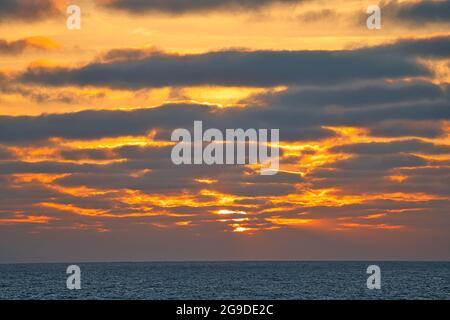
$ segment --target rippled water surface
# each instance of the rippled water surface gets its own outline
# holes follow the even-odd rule
[[[175,262],[171,263],[80,263],[82,290],[71,291],[66,288],[66,269],[69,264],[22,264],[0,265],[0,299],[450,299],[450,262],[283,262]],[[379,264],[382,274],[382,290],[368,290],[366,286],[367,275],[366,270],[370,264]]]

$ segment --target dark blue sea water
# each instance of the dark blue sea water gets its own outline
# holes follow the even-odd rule
[[[80,263],[82,289],[73,291],[66,289],[66,269],[69,264],[22,264],[0,265],[0,299],[450,299],[450,262],[255,262],[174,262],[172,263]],[[368,290],[366,284],[367,277],[366,268],[373,263],[381,267],[381,290]]]

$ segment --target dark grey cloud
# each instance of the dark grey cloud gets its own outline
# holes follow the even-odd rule
[[[109,167],[100,165],[92,164],[84,164],[66,163],[55,161],[27,162],[23,161],[2,161],[0,164],[0,174],[30,173],[44,173],[53,174],[86,172],[89,173],[95,173],[99,174],[104,173],[112,173],[114,169]]]
[[[194,180],[195,174],[189,170],[178,170],[174,166],[173,170],[158,170],[152,173],[149,173],[141,177],[133,177],[127,174],[126,171],[120,171],[119,173],[101,174],[78,173],[58,180],[57,183],[66,186],[78,186],[82,185],[102,189],[127,189],[138,190],[150,194],[178,194],[184,190],[188,190],[191,192],[198,192],[202,186],[196,184]],[[182,173],[182,171],[190,171],[188,176],[186,173],[182,176],[176,176],[176,173]],[[170,157],[168,157],[166,162],[169,166]]]
[[[17,19],[27,21],[29,21],[41,19],[58,14],[59,12],[58,8],[55,1],[51,0],[41,0],[37,1],[33,0],[0,0],[0,21],[7,19]]]
[[[146,135],[151,128],[167,128],[167,130],[184,126],[188,123],[192,124],[194,120],[203,119],[207,115],[211,108],[200,105],[190,104],[183,105],[168,105],[160,108],[135,110],[131,112],[123,111],[99,111],[91,110],[74,113],[45,115],[36,117],[28,116],[11,117],[7,116],[0,116],[0,140],[12,142],[16,142],[30,140],[41,140],[53,136],[71,139],[88,139],[98,137],[115,137],[123,135]],[[15,127],[19,123],[22,128]]]
[[[0,71],[0,81],[4,81],[7,77],[6,76],[3,72]]]
[[[73,174],[56,180],[57,184],[68,187],[86,186],[91,188],[106,189],[119,189],[138,190],[150,194],[177,195],[183,193],[197,193],[206,188],[210,187],[220,192],[250,197],[255,196],[285,195],[296,191],[294,184],[304,182],[298,174],[281,173],[273,177],[257,177],[250,169],[236,165],[210,166],[206,165],[190,166],[176,166],[172,164],[169,149],[165,149],[161,156],[161,162],[155,165],[155,159],[150,157],[141,161],[133,161],[133,154],[129,155],[130,160],[120,164],[103,165],[104,171],[99,168],[98,173],[86,171],[74,171],[79,167],[75,166]],[[208,186],[196,180],[203,177],[209,177],[221,182],[212,186]],[[196,201],[201,202],[210,201],[214,198],[196,195]],[[140,175],[131,175],[137,169],[141,170]],[[142,169],[150,169],[143,173]],[[152,151],[153,147],[147,150]]]
[[[140,14],[148,12],[155,12],[175,15],[189,13],[201,13],[215,11],[228,11],[253,10],[261,8],[268,5],[277,4],[296,4],[305,0],[189,0],[191,1],[181,0],[113,0],[106,3],[106,6],[111,8],[123,10],[135,14]]]
[[[36,44],[31,43],[25,39],[20,39],[15,41],[11,41],[9,42],[3,39],[0,39],[0,54],[17,54],[22,52],[29,48],[38,48],[42,49],[43,48],[35,45]]]
[[[14,157],[12,153],[6,148],[2,146],[0,146],[0,161],[4,160],[8,160],[13,158]]]
[[[441,154],[450,154],[450,145],[438,145],[420,140],[416,139],[409,139],[400,141],[386,142],[359,143],[339,146],[331,149],[332,151],[337,152],[352,153],[368,155],[375,155],[386,154],[403,153],[407,152],[412,153]]]
[[[353,111],[338,113],[336,115],[335,124],[357,125],[377,125],[386,121],[399,120],[427,121],[436,120],[446,120],[450,118],[449,100],[445,100],[432,103],[410,103],[402,105],[384,106],[376,108],[352,110]],[[410,126],[410,132],[414,132],[414,127]],[[439,123],[435,122],[436,126]]]
[[[176,195],[188,191],[195,194],[206,188],[205,184],[199,183],[194,179],[203,177],[209,174],[215,174],[214,178],[221,182],[211,187],[220,192],[246,197],[271,196],[278,196],[296,192],[295,186],[292,182],[294,178],[281,177],[277,183],[251,183],[252,179],[248,179],[242,174],[246,171],[236,166],[224,166],[217,168],[205,166],[183,168],[170,165],[170,154],[165,160],[166,168],[152,168],[153,171],[138,177],[134,177],[127,174],[125,170],[119,170],[120,173],[100,174],[78,173],[57,180],[56,183],[64,186],[75,187],[83,185],[91,188],[106,189],[127,189],[138,190],[145,193],[150,194]],[[199,203],[204,201],[213,200],[208,197],[202,199],[200,195],[195,197]]]
[[[443,175],[433,178],[427,176],[414,178],[415,186],[402,186],[385,178],[398,170],[445,164],[433,163],[418,154],[449,154],[449,146],[437,145],[417,139],[410,139],[402,141],[348,145],[334,148],[331,152],[343,152],[351,154],[351,158],[324,167],[305,177],[290,173],[280,173],[273,177],[254,176],[239,166],[196,166],[187,168],[174,166],[170,160],[170,147],[155,147],[125,146],[107,150],[97,149],[63,149],[60,153],[65,160],[111,160],[125,159],[127,161],[107,164],[84,164],[52,162],[1,161],[0,170],[3,174],[32,173],[68,173],[72,175],[56,180],[57,184],[70,187],[83,186],[102,189],[130,189],[155,194],[178,194],[184,190],[197,193],[206,186],[198,182],[194,178],[211,177],[220,181],[214,189],[225,193],[251,197],[256,196],[261,197],[297,193],[297,185],[306,183],[317,188],[332,188],[337,186],[346,192],[354,193],[365,192],[424,192],[423,185],[427,186],[427,193],[445,194]],[[282,140],[288,134],[288,139],[305,139],[303,127],[312,129],[328,125],[354,125],[363,126],[380,124],[391,118],[413,118],[407,121],[420,121],[424,118],[440,120],[450,117],[448,103],[443,102],[442,91],[424,90],[426,96],[432,98],[434,93],[439,104],[435,111],[427,101],[414,104],[397,102],[397,95],[393,94],[394,105],[375,99],[373,104],[365,108],[356,102],[352,108],[344,107],[330,113],[327,109],[327,103],[318,102],[314,98],[315,107],[292,104],[278,108],[276,96],[270,95],[270,106],[259,106],[240,109],[225,109],[219,111],[213,107],[193,104],[182,104],[166,105],[156,108],[127,111],[85,111],[76,113],[27,117],[0,117],[0,139],[9,144],[22,143],[35,145],[37,141],[47,139],[54,136],[69,139],[92,139],[111,136],[142,135],[155,128],[163,132],[161,139],[168,140],[171,130],[178,127],[191,128],[193,120],[203,120],[205,128],[259,127],[263,128],[280,127]],[[293,95],[290,91],[279,94],[282,102],[292,101]],[[404,91],[404,87],[400,85],[399,90]],[[364,92],[371,91],[361,87]],[[315,139],[322,138],[316,134]]]
[[[450,196],[450,190],[448,187],[448,182],[450,179],[450,171],[448,167],[442,167],[438,168],[433,168],[427,171],[423,171],[424,168],[412,168],[406,171],[402,171],[407,174],[407,178],[404,182],[400,189],[405,192],[419,192],[424,191],[428,193],[443,196]]]
[[[414,57],[445,58],[450,57],[450,36],[435,36],[437,37],[414,39],[405,39],[399,40],[393,44],[382,45],[361,50],[367,50],[367,51],[384,55],[397,55]]]
[[[238,183],[235,181],[231,181],[230,183],[222,182],[216,186],[216,190],[217,190],[226,194],[232,194],[245,197],[277,196],[279,196],[296,193],[295,185],[291,184],[283,183],[272,184],[262,183],[248,184]]]
[[[380,80],[386,78],[398,78],[430,75],[430,71],[416,61],[417,57],[425,56],[442,57],[450,56],[450,37],[436,37],[438,38],[415,40],[403,40],[390,45],[353,50],[333,51],[225,51],[186,55],[166,54],[159,52],[152,52],[144,57],[134,52],[125,60],[120,59],[102,63],[95,62],[76,69],[38,67],[30,68],[18,77],[18,81],[54,86],[75,85],[136,89],[150,87],[218,85],[230,86],[270,87],[282,85],[312,85],[335,84],[365,80]]]
[[[110,160],[118,157],[108,149],[104,150],[105,149],[67,149],[65,150],[61,150],[60,153],[63,159],[74,161],[79,160]]]
[[[433,137],[443,134],[444,121],[450,119],[449,97],[446,89],[429,84],[411,83],[393,86],[389,89],[383,84],[379,84],[363,86],[308,90],[294,88],[276,94],[260,95],[252,99],[248,99],[246,108],[230,108],[219,110],[215,107],[192,103],[167,104],[154,108],[130,110],[88,110],[80,112],[64,114],[47,114],[39,116],[0,116],[0,142],[5,144],[32,143],[54,137],[69,139],[90,139],[131,135],[147,135],[152,128],[157,130],[156,139],[169,140],[171,132],[177,128],[187,128],[191,130],[195,120],[204,121],[204,128],[217,128],[223,130],[230,128],[281,129],[281,139],[286,141],[297,140],[320,139],[335,136],[335,132],[326,126],[355,126],[368,128],[372,134],[383,136]],[[78,155],[63,154],[69,159]],[[102,155],[85,155],[89,157],[97,157]]]
[[[449,89],[445,86],[442,87],[428,82],[391,83],[385,82],[375,82],[377,83],[339,87],[325,86],[317,88],[307,89],[303,88],[293,87],[282,93],[266,93],[259,95],[253,96],[245,102],[250,104],[253,103],[269,105],[272,104],[285,108],[291,108],[300,105],[314,109],[318,107],[329,107],[336,106],[348,108],[358,108],[389,104],[423,101],[433,101],[447,98]]]
[[[404,21],[409,24],[414,25],[422,25],[430,23],[450,23],[450,1],[446,0],[427,0],[415,2],[401,2],[394,0],[395,1],[390,1],[383,4],[382,9],[385,14]]]
[[[138,48],[134,48],[114,49],[108,51],[104,54],[100,56],[99,60],[103,62],[126,61],[140,60],[156,54],[164,54],[163,51],[155,47],[142,49]]]
[[[413,156],[407,155],[391,155],[389,156],[383,156],[377,161],[367,156],[351,158],[353,160],[343,161],[338,163],[336,168],[321,168],[317,170],[308,177],[315,188],[332,188],[338,186],[341,194],[385,194],[402,192],[405,193],[423,193],[440,196],[446,196],[450,195],[448,186],[449,172],[445,167],[435,167],[433,172],[428,171],[421,174],[416,174],[415,171],[419,171],[425,169],[430,163]],[[369,160],[368,166],[358,165],[355,171],[351,168],[359,160]],[[403,176],[403,181],[398,181],[390,178],[393,176]],[[375,164],[375,167],[371,167],[370,164]]]
[[[369,129],[371,134],[375,136],[386,137],[421,137],[434,138],[442,136],[445,134],[445,127],[444,123],[437,121],[421,120],[417,118],[414,120],[387,120],[372,124]],[[442,114],[442,119],[448,119],[449,115]]]
[[[93,102],[89,99],[100,99],[104,98],[107,94],[100,92],[93,94],[87,94],[68,91],[63,89],[53,92],[46,90],[43,88],[36,88],[35,86],[31,86],[19,84],[12,82],[7,81],[8,78],[5,76],[3,82],[0,74],[0,92],[8,94],[17,94],[29,99],[38,103],[55,103],[70,104],[87,102]]]
[[[298,127],[297,123],[286,118],[286,114],[276,115],[276,110],[262,112],[256,107],[248,110],[238,109],[229,109],[223,112],[217,112],[215,107],[193,104],[167,104],[158,108],[142,109],[131,111],[98,111],[92,110],[66,114],[58,114],[44,115],[36,117],[28,116],[13,117],[7,116],[0,116],[0,141],[10,144],[44,140],[54,136],[69,139],[90,139],[104,137],[116,137],[126,135],[147,135],[151,129],[158,129],[157,139],[170,140],[171,132],[177,128],[187,128],[192,131],[194,121],[203,120],[205,129],[210,128],[217,128],[223,130],[234,127],[262,129],[274,129],[279,128],[283,125],[286,131],[285,135],[286,139],[309,139],[321,137],[328,137],[333,135],[332,131],[318,127]]]
[[[334,168],[348,170],[352,171],[365,170],[373,170],[378,172],[389,169],[403,167],[408,167],[423,166],[427,164],[426,160],[420,157],[414,155],[404,154],[389,154],[381,156],[375,157],[368,155],[361,155],[355,156],[350,159],[339,161],[333,165]]]
[[[434,167],[414,168],[406,168],[399,171],[400,174],[402,174],[414,176],[433,176],[437,177],[442,176],[449,176],[450,174],[450,167],[446,166],[439,168]]]
[[[436,137],[444,134],[445,120],[450,119],[449,97],[447,88],[432,85],[416,83],[400,84],[401,85],[374,84],[352,87],[331,88],[327,87],[312,90],[292,88],[284,92],[272,94],[265,94],[249,99],[250,105],[255,104],[261,107],[254,111],[254,120],[259,119],[263,122],[283,129],[283,138],[287,140],[294,139],[300,135],[300,129],[308,129],[312,130],[326,126],[353,126],[369,128],[371,135],[391,137]],[[249,120],[251,110],[247,109]]]

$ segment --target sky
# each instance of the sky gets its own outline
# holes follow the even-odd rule
[[[1,0],[0,5],[0,263],[35,262],[223,260],[450,260],[450,1],[270,0],[129,0],[40,0]],[[256,165],[174,165],[171,160],[171,132],[178,128],[192,128],[194,121],[203,121],[204,128],[253,128],[280,129],[280,172],[274,176],[262,176]],[[366,28],[367,6],[376,4],[381,7],[382,27],[378,31]],[[76,4],[81,10],[81,30],[69,30],[66,25],[68,4]]]

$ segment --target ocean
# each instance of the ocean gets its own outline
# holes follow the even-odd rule
[[[282,299],[443,299],[450,300],[450,262],[151,262],[147,263],[74,263],[81,268],[81,290],[67,290],[66,285],[67,276],[66,269],[70,264],[0,264],[0,299],[126,299],[151,300],[181,299],[193,300],[216,299],[261,299],[265,300]],[[368,290],[366,283],[369,276],[366,272],[368,265],[378,265],[381,269],[381,290]]]

